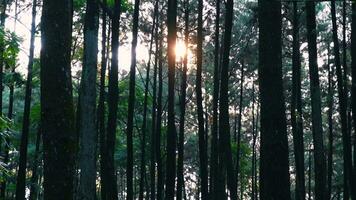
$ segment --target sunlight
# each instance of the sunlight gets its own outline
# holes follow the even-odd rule
[[[178,60],[182,59],[185,56],[186,52],[186,46],[184,42],[180,40],[178,40],[176,44],[175,51],[177,61]]]

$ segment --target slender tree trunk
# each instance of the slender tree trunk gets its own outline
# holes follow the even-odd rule
[[[162,122],[162,108],[163,86],[163,65],[162,50],[163,46],[162,43],[163,38],[161,36],[160,41],[158,55],[159,56],[158,69],[158,85],[157,106],[157,112],[156,129],[157,133],[156,134],[156,149],[157,171],[157,200],[163,200],[164,178],[161,151],[161,140],[162,130],[161,126]],[[161,35],[162,33],[162,27],[161,29]],[[158,22],[157,25],[158,27]]]
[[[181,86],[180,107],[180,113],[179,132],[178,151],[177,174],[177,200],[182,200],[183,198],[184,186],[184,131],[185,121],[186,103],[186,99],[187,77],[187,71],[188,57],[187,53],[189,42],[189,0],[185,0],[184,3],[184,7],[185,11],[184,15],[185,23],[185,31],[184,29],[185,38],[186,52],[184,56],[183,62],[183,66],[181,82]]]
[[[32,165],[32,174],[30,182],[30,192],[29,199],[32,200],[37,200],[38,196],[38,189],[40,186],[38,183],[38,178],[39,174],[38,173],[38,166],[41,162],[40,151],[41,138],[42,136],[40,124],[37,131],[36,139],[35,150],[34,159]]]
[[[106,156],[107,148],[106,144],[105,119],[105,114],[106,110],[105,103],[105,84],[107,64],[107,46],[108,48],[107,42],[109,37],[107,37],[107,17],[106,12],[102,9],[102,44],[101,59],[100,80],[99,99],[97,111],[97,128],[99,136],[99,140],[100,144],[99,143],[100,163],[100,190],[101,200],[106,200],[107,189],[106,185],[107,179],[106,180],[107,175],[105,175],[107,162],[106,161],[107,157]],[[104,6],[108,3],[104,0],[103,2]],[[109,36],[110,29],[108,34]]]
[[[212,130],[211,149],[211,153],[210,176],[210,195],[212,200],[216,199],[223,196],[224,191],[222,188],[224,183],[218,181],[221,177],[218,176],[219,172],[218,171],[219,150],[218,149],[218,110],[219,88],[219,46],[220,48],[219,41],[219,35],[220,13],[220,0],[216,0],[216,10],[215,27],[214,46],[215,44],[214,51],[214,69],[213,104],[213,117],[212,115],[213,121]]]
[[[27,75],[25,99],[24,114],[23,118],[22,131],[20,149],[19,167],[16,186],[16,199],[21,200],[25,198],[26,178],[27,153],[28,137],[29,133],[30,119],[31,97],[32,87],[32,72],[34,52],[34,43],[36,27],[36,8],[37,0],[33,0],[32,5],[32,16],[31,31],[31,35],[29,53],[29,59]],[[11,101],[9,105],[9,116],[10,120],[12,117],[13,103],[13,99],[14,83],[12,83],[11,89],[10,95],[11,93],[10,99]],[[6,153],[8,158],[8,148]],[[13,72],[14,74],[14,69]]]
[[[77,150],[74,117],[74,109],[72,95],[72,87],[70,61],[72,25],[72,1],[68,0],[58,1],[44,0],[43,5],[41,25],[42,44],[41,57],[41,124],[43,132],[44,166],[44,199],[72,199],[74,191],[73,185],[74,177],[75,154]]]
[[[255,89],[254,78],[252,81],[253,86],[252,91],[252,158],[251,173],[252,171],[251,179],[252,181],[251,186],[251,199],[254,200],[255,198],[256,189],[255,186],[255,167],[256,163],[255,161],[256,153],[255,149],[256,143],[256,136],[255,117]]]
[[[333,143],[334,139],[333,126],[333,108],[334,98],[333,100],[334,92],[334,84],[333,79],[334,75],[334,71],[329,62],[329,46],[328,48],[328,98],[328,121],[329,135],[328,139],[329,144],[328,153],[328,163],[327,170],[328,174],[327,181],[328,181],[327,186],[328,191],[327,194],[327,199],[331,199],[332,185],[333,164]]]
[[[323,131],[322,127],[321,104],[320,86],[319,79],[317,59],[316,28],[315,2],[309,0],[306,4],[307,35],[308,45],[309,60],[310,82],[311,97],[312,113],[312,129],[314,145],[314,149],[315,175],[315,196],[316,200],[321,200],[326,198],[326,162],[324,152]]]
[[[136,66],[136,54],[137,40],[138,30],[139,8],[140,0],[135,0],[133,19],[133,36],[131,52],[131,67],[130,71],[129,92],[128,112],[127,127],[127,167],[126,171],[127,175],[127,200],[133,200],[133,143],[133,130],[134,120],[133,122],[134,117],[135,95],[135,88]],[[142,144],[145,146],[146,140],[146,134],[142,134]],[[145,147],[142,149],[143,159],[145,158]],[[145,163],[145,159],[141,162]]]
[[[201,193],[201,200],[208,200],[208,180],[207,157],[206,142],[204,126],[204,113],[203,109],[202,84],[202,72],[203,44],[203,0],[198,0],[198,19],[197,42],[197,61],[196,84],[196,94],[197,104],[198,126],[199,148],[199,157],[200,171]]]
[[[308,164],[308,200],[311,200],[312,199],[311,190],[312,190],[311,188],[312,172],[312,161],[311,157],[312,155],[311,151],[313,150],[309,149]]]
[[[339,49],[339,44],[337,32],[338,28],[337,29],[335,2],[335,0],[331,1],[331,11],[332,19],[333,35],[334,51],[335,61],[337,80],[339,103],[339,109],[341,121],[341,125],[343,142],[343,150],[344,172],[344,199],[349,199],[350,193],[354,193],[352,188],[353,184],[352,173],[352,156],[351,141],[351,137],[348,133],[347,126],[347,102],[346,98],[345,87],[343,77],[341,66],[340,56]],[[351,194],[353,198],[354,195]]]
[[[304,170],[305,172],[304,163],[304,153],[303,130],[302,107],[301,84],[301,75],[300,52],[299,29],[299,20],[298,7],[297,2],[293,2],[293,54],[292,63],[293,67],[292,74],[293,72],[292,81],[292,91],[291,114],[291,122],[292,126],[293,140],[295,160],[296,173],[295,200],[305,200],[305,177]]]
[[[153,41],[155,40],[156,49],[155,54],[155,58],[153,80],[153,86],[152,91],[153,95],[152,97],[153,101],[152,106],[152,124],[151,141],[150,164],[150,198],[151,200],[155,200],[156,196],[155,191],[156,193],[155,186],[155,177],[156,169],[155,171],[156,155],[156,151],[155,153],[156,145],[156,111],[157,103],[156,94],[157,76],[158,54],[158,27],[157,23],[158,19],[158,5],[159,1],[157,0],[155,2],[155,4],[153,16],[153,23],[151,31],[151,39],[149,51],[149,59],[148,63],[146,76],[145,95],[145,106],[147,103],[148,92],[149,82],[149,74],[151,62],[152,51]],[[144,121],[146,117],[145,111],[144,112]],[[144,126],[141,128],[144,129]]]
[[[80,92],[80,118],[79,125],[80,147],[79,163],[80,175],[79,189],[77,197],[78,200],[92,200],[96,199],[96,169],[97,139],[96,114],[96,89],[97,67],[98,36],[99,16],[99,6],[97,0],[87,0],[84,29],[84,50],[83,69]]]
[[[354,159],[353,178],[355,181],[356,177],[356,50],[355,52],[356,46],[356,2],[352,2],[352,23],[351,27],[352,31],[351,32],[351,56],[352,64],[351,62],[352,80],[351,94],[352,96],[351,104],[352,108],[352,116],[354,135]]]
[[[222,62],[221,69],[221,74],[220,81],[221,79],[220,96],[219,130],[220,136],[220,148],[224,148],[224,155],[220,155],[225,158],[221,159],[221,160],[226,162],[227,178],[227,183],[230,193],[230,198],[233,200],[237,200],[237,190],[236,177],[235,170],[233,166],[232,157],[230,137],[229,112],[228,89],[229,58],[230,52],[231,36],[233,21],[233,0],[227,0],[226,3],[225,19],[224,46]],[[218,170],[222,170],[222,168]]]
[[[117,200],[117,176],[114,159],[115,146],[116,136],[117,120],[118,100],[118,61],[119,39],[120,13],[121,13],[121,0],[115,0],[114,9],[114,13],[112,19],[112,27],[111,31],[112,36],[111,45],[112,50],[111,53],[111,64],[109,72],[108,100],[108,113],[106,145],[106,159],[103,159],[106,161],[107,165],[105,169],[106,173],[105,174],[107,183],[105,184],[106,188],[106,200]]]
[[[288,148],[285,108],[285,104],[283,92],[282,74],[281,45],[281,2],[277,1],[264,0],[260,0],[258,5],[259,11],[259,70],[259,82],[261,109],[261,146],[260,155],[261,159],[260,166],[260,190],[261,200],[280,199],[291,200],[290,191]]]
[[[236,163],[236,179],[237,185],[239,182],[239,178],[240,166],[241,148],[241,138],[242,120],[242,112],[243,104],[242,106],[243,98],[243,92],[244,74],[244,68],[245,68],[244,64],[244,60],[242,58],[241,65],[241,74],[240,87],[239,106],[238,122],[237,135],[237,144]],[[241,180],[240,181],[241,183]]]
[[[166,172],[166,183],[165,200],[173,200],[175,195],[175,189],[176,167],[176,143],[177,137],[175,123],[175,114],[174,110],[175,98],[175,64],[176,56],[174,50],[176,43],[176,39],[177,29],[176,25],[177,9],[177,0],[168,0],[167,22],[168,30],[168,36],[167,40],[168,44],[168,102],[168,123],[166,151],[167,151]]]
[[[3,78],[4,60],[3,56],[5,49],[5,48],[2,44],[0,47],[0,115],[2,115],[2,107],[3,89]],[[0,29],[5,29],[6,12],[8,1],[9,0],[2,0],[1,3],[2,11],[1,9],[0,20]],[[5,199],[6,185],[6,178],[7,177],[3,176],[3,180],[1,184],[0,198],[1,198]],[[2,146],[0,142],[0,154],[1,152],[1,146]],[[5,147],[6,149],[6,145],[5,143]]]

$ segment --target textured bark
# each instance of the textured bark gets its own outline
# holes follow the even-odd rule
[[[301,84],[301,74],[300,51],[299,26],[299,20],[298,7],[297,2],[293,2],[293,39],[292,72],[292,85],[291,120],[293,139],[294,154],[295,160],[296,173],[295,200],[305,200],[305,177],[304,170],[305,172],[304,161],[304,153],[303,130],[302,107]]]
[[[133,19],[133,36],[131,52],[131,66],[130,70],[129,91],[128,111],[127,126],[127,166],[126,170],[127,176],[127,200],[133,200],[133,143],[133,132],[134,120],[133,122],[134,117],[135,95],[135,88],[136,66],[136,52],[137,42],[138,28],[139,8],[140,0],[135,0]],[[142,134],[142,143],[145,144],[146,142],[146,134]],[[142,148],[143,158],[145,158],[145,150],[146,149]],[[145,163],[145,160],[142,161]]]
[[[38,169],[38,165],[39,165],[41,160],[40,153],[40,145],[42,136],[40,124],[37,131],[36,139],[35,150],[35,152],[34,157],[32,165],[32,174],[30,182],[30,190],[29,199],[32,200],[37,200],[38,196],[39,187],[40,187],[38,183],[39,178]]]
[[[220,94],[219,133],[220,144],[219,148],[223,148],[223,153],[221,161],[226,163],[223,163],[219,170],[221,171],[225,168],[222,166],[226,165],[227,177],[227,182],[228,188],[230,192],[230,199],[237,200],[237,190],[236,177],[235,170],[233,166],[230,137],[229,112],[228,90],[229,58],[230,52],[231,36],[233,21],[233,0],[226,0],[225,23],[225,27],[223,49],[221,71],[221,75],[220,79],[221,81]]]
[[[155,152],[156,146],[156,111],[157,103],[156,95],[157,77],[158,55],[158,28],[157,23],[158,17],[158,0],[156,0],[155,3],[153,17],[153,23],[151,31],[151,38],[149,52],[149,59],[147,65],[146,79],[145,88],[145,101],[144,105],[147,106],[148,91],[149,83],[149,75],[151,62],[153,43],[155,39],[156,50],[153,76],[152,97],[153,101],[152,106],[152,118],[151,137],[151,141],[150,150],[151,148],[150,157],[150,199],[153,200],[156,198],[155,180],[156,169],[155,165],[156,161],[156,150]],[[142,129],[144,130],[146,125],[143,122]],[[144,122],[146,119],[146,114],[144,110]]]
[[[316,200],[321,200],[326,198],[326,162],[324,152],[323,131],[322,127],[321,104],[320,85],[317,60],[316,27],[315,2],[309,0],[306,4],[307,35],[308,46],[309,60],[309,65],[310,87],[311,95],[312,117],[312,129],[314,149],[315,175],[315,196]]]
[[[162,160],[161,149],[161,143],[162,127],[161,129],[162,121],[162,108],[163,86],[163,63],[162,52],[163,44],[162,46],[163,40],[162,36],[161,38],[160,36],[160,41],[158,54],[159,58],[158,65],[158,84],[157,105],[157,110],[156,131],[157,129],[156,138],[156,151],[157,173],[157,200],[161,200],[163,199],[164,179]],[[162,33],[162,26],[161,28],[161,35]],[[160,23],[157,23],[157,27],[158,25]]]
[[[107,34],[107,17],[106,12],[102,9],[102,42],[101,61],[100,78],[99,99],[97,111],[97,127],[99,138],[100,167],[100,190],[101,200],[105,200],[107,191],[106,182],[107,182],[105,172],[106,174],[106,170],[105,170],[107,162],[106,161],[106,153],[107,149],[106,144],[105,118],[106,107],[105,106],[105,84],[107,64],[107,57],[108,49],[109,45],[107,45],[108,40],[110,33],[110,27]],[[106,0],[104,0],[102,5],[106,6]]]
[[[176,43],[176,39],[177,29],[176,25],[177,11],[177,0],[168,0],[167,22],[168,30],[168,36],[167,40],[168,44],[168,102],[168,123],[167,138],[166,149],[167,153],[166,166],[166,181],[165,200],[173,200],[175,195],[176,162],[176,144],[177,136],[175,124],[175,116],[174,107],[175,103],[174,99],[175,95],[175,64],[176,56],[174,50]]]
[[[115,166],[114,157],[116,138],[117,119],[118,101],[118,60],[119,38],[119,28],[120,22],[121,4],[121,0],[115,0],[114,9],[114,13],[112,19],[112,24],[111,35],[112,33],[111,46],[112,49],[111,54],[111,64],[109,72],[108,100],[108,113],[106,145],[106,158],[105,160],[107,164],[105,170],[105,174],[107,183],[105,185],[106,189],[106,200],[117,200],[117,175]]]
[[[181,83],[180,110],[179,129],[178,150],[177,173],[177,200],[182,200],[183,198],[184,186],[184,133],[185,121],[186,103],[186,99],[187,77],[187,73],[188,55],[189,54],[185,53],[183,61],[183,67],[182,72]],[[184,3],[184,9],[185,9],[184,13],[185,27],[184,31],[185,39],[186,51],[187,53],[189,42],[189,0],[185,0]]]
[[[81,81],[80,96],[80,107],[79,112],[80,117],[79,126],[80,145],[79,156],[79,167],[80,171],[79,188],[77,199],[80,200],[92,200],[96,199],[96,173],[97,139],[96,114],[96,89],[97,67],[98,37],[99,15],[99,6],[97,0],[87,0],[84,29],[84,48],[83,69]]]
[[[28,66],[25,96],[25,102],[23,119],[21,139],[20,148],[19,167],[16,185],[16,199],[21,200],[25,198],[26,178],[27,153],[28,140],[30,121],[31,96],[32,90],[32,72],[34,53],[34,45],[36,26],[36,8],[37,0],[33,0],[32,5],[32,16],[31,31],[31,35],[29,53],[29,61]],[[13,88],[14,83],[12,83],[12,88],[10,94],[11,94],[10,99],[11,101],[9,107],[9,118],[12,119],[13,95]],[[6,153],[8,158],[8,147]]]
[[[223,195],[224,191],[223,189],[217,189],[223,187],[224,182],[218,182],[219,178],[218,165],[219,156],[218,149],[218,110],[219,88],[219,46],[220,48],[219,41],[219,35],[220,13],[220,0],[216,0],[216,12],[215,25],[214,46],[215,44],[214,51],[214,72],[213,95],[213,117],[212,115],[213,121],[212,129],[211,146],[211,152],[210,175],[210,196],[212,200],[214,200]]]
[[[234,136],[238,138],[234,141],[237,143],[236,163],[236,179],[237,185],[239,182],[240,163],[241,151],[240,152],[241,145],[241,138],[242,120],[242,112],[243,104],[242,106],[243,98],[243,94],[244,72],[244,68],[245,68],[244,64],[244,60],[242,60],[241,63],[241,73],[240,88],[239,105],[239,109],[237,126],[237,136]],[[241,180],[240,181],[241,183]]]
[[[351,92],[352,98],[351,102],[352,110],[352,115],[353,127],[354,133],[353,133],[355,139],[356,136],[356,2],[352,2],[352,21],[351,30],[352,28],[351,35],[351,56],[352,64],[351,62],[352,80]],[[356,138],[355,140],[354,141],[353,147],[354,151],[354,160],[353,175],[353,179],[356,180]]]
[[[198,121],[199,155],[199,161],[200,175],[199,175],[201,186],[201,200],[208,200],[208,178],[207,157],[206,142],[207,138],[205,137],[204,116],[203,106],[202,87],[202,67],[203,51],[202,47],[203,43],[203,0],[198,0],[198,19],[197,42],[197,60],[196,83],[196,91],[197,109]]]
[[[329,46],[328,48],[328,76],[328,110],[328,127],[329,131],[328,140],[329,149],[328,147],[327,172],[328,172],[327,179],[327,190],[328,188],[327,195],[327,199],[331,199],[332,185],[333,164],[333,150],[334,152],[333,143],[334,139],[333,126],[333,116],[332,118],[333,112],[333,105],[334,97],[333,99],[334,93],[334,83],[333,79],[334,75],[334,71],[329,62],[330,58],[329,53]]]
[[[260,196],[261,200],[283,199],[286,200],[291,200],[290,191],[288,145],[286,125],[285,105],[284,101],[282,77],[281,42],[281,2],[268,0],[260,0],[258,5],[259,19],[259,82],[261,109],[261,134],[260,167]]]
[[[77,149],[72,91],[72,87],[70,61],[72,25],[72,1],[68,0],[58,1],[44,0],[43,4],[41,26],[42,45],[41,54],[41,124],[43,132],[44,166],[44,199],[48,200],[65,199],[72,199],[74,191],[73,185],[74,175],[75,156]]]

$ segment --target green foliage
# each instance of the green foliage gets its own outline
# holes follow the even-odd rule
[[[5,60],[3,60],[6,67],[15,67],[16,61],[16,59],[20,50],[19,45],[20,47],[20,42],[22,42],[21,38],[20,38],[13,32],[11,32],[2,28],[0,30],[0,46],[2,46],[4,47],[4,51],[2,57]]]
[[[122,0],[121,3],[121,11],[122,13],[129,12],[133,10],[133,4],[129,2],[127,1],[129,0]],[[107,4],[109,7],[113,7],[115,3],[115,0],[107,0]]]

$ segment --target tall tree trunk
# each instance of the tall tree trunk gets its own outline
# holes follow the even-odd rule
[[[156,149],[157,171],[157,200],[162,200],[163,198],[164,180],[162,160],[161,151],[161,140],[162,130],[161,126],[162,122],[162,108],[163,86],[163,65],[162,50],[163,46],[162,44],[163,40],[162,35],[162,31],[163,29],[161,27],[161,32],[159,48],[158,54],[159,58],[158,65],[158,85],[157,106],[157,112],[156,129],[157,133],[156,134]],[[160,23],[157,23],[157,27],[158,25]]]
[[[291,119],[293,138],[293,143],[295,160],[296,174],[295,199],[298,200],[305,200],[305,177],[304,170],[305,172],[304,163],[304,153],[303,130],[302,107],[301,84],[301,72],[300,53],[299,24],[299,20],[298,7],[297,2],[293,2],[293,54],[292,63],[293,67],[292,74],[292,91],[291,114]]]
[[[38,175],[39,177],[38,170],[38,165],[39,165],[41,160],[40,153],[40,147],[42,134],[40,125],[39,124],[36,136],[35,151],[34,157],[32,165],[32,174],[30,182],[30,189],[29,200],[37,200],[38,196],[38,188],[40,187],[38,184]]]
[[[252,80],[252,158],[251,173],[252,171],[251,180],[251,199],[254,200],[255,198],[256,189],[255,186],[255,167],[256,163],[255,161],[256,153],[255,149],[256,143],[256,132],[255,113],[255,90],[254,77]]]
[[[327,190],[328,188],[327,195],[327,199],[331,199],[332,185],[333,164],[333,142],[334,138],[333,127],[333,108],[334,98],[333,100],[334,92],[334,84],[333,79],[334,75],[334,71],[330,64],[329,59],[329,46],[328,49],[328,59],[327,63],[328,67],[328,114],[328,123],[329,133],[328,140],[329,144],[328,153],[328,157],[327,162],[328,160],[327,173],[328,171],[327,180]]]
[[[278,1],[264,0],[260,0],[258,5],[259,11],[259,82],[261,109],[261,146],[260,155],[261,159],[260,166],[260,188],[261,200],[276,199],[283,199],[287,200],[291,199],[290,194],[289,162],[288,157],[288,146],[285,109],[285,103],[283,91],[281,50],[281,3]]]
[[[214,51],[214,72],[213,95],[213,114],[212,118],[213,118],[212,132],[211,145],[211,153],[210,176],[210,195],[212,200],[216,199],[223,196],[224,190],[222,189],[219,190],[218,188],[222,188],[224,183],[218,181],[221,177],[218,176],[219,172],[218,171],[219,150],[218,149],[218,110],[219,88],[219,47],[220,49],[219,40],[219,35],[220,13],[220,0],[216,0],[216,10],[215,27],[214,46],[215,44]]]
[[[239,106],[238,122],[237,135],[237,144],[236,163],[236,179],[237,185],[239,182],[240,163],[241,151],[241,138],[242,120],[242,112],[243,104],[242,106],[243,98],[243,92],[244,74],[244,68],[245,68],[244,64],[244,60],[242,58],[241,63],[241,74],[240,87]],[[241,183],[241,180],[240,181]]]
[[[351,30],[352,28],[351,35],[351,59],[352,61],[351,65],[352,77],[352,83],[351,92],[352,98],[351,102],[352,110],[352,117],[354,134],[355,138],[356,138],[356,49],[356,2],[352,2],[352,21]],[[355,181],[356,177],[356,139],[354,141],[354,159],[353,178]]]
[[[324,152],[323,131],[322,127],[321,104],[320,86],[319,79],[317,59],[316,28],[315,2],[309,0],[306,4],[307,35],[308,45],[309,60],[310,88],[311,94],[312,116],[312,129],[314,146],[315,178],[315,194],[316,200],[320,200],[325,199],[326,191],[326,162]]]
[[[80,147],[79,162],[80,176],[79,189],[77,197],[78,200],[92,200],[96,199],[96,165],[97,143],[96,111],[96,89],[97,67],[98,36],[99,16],[99,6],[97,0],[87,0],[84,29],[84,51],[83,68],[80,92],[80,107],[79,111],[80,118],[79,125]]]
[[[70,60],[72,25],[72,0],[67,0],[59,1],[45,0],[43,2],[41,29],[42,40],[41,61],[41,124],[43,132],[44,166],[44,199],[72,199],[74,191],[73,184],[74,176],[75,155],[77,151],[73,102]]]
[[[155,167],[156,159],[155,161],[156,151],[155,153],[156,145],[156,106],[157,108],[156,101],[157,103],[156,94],[157,76],[158,54],[158,27],[157,23],[158,19],[158,5],[159,1],[157,0],[155,2],[153,17],[153,23],[151,31],[151,38],[149,52],[149,60],[147,64],[147,68],[145,88],[145,101],[144,105],[147,106],[147,100],[148,96],[149,78],[149,74],[151,62],[153,42],[155,40],[156,51],[155,52],[155,58],[153,79],[152,94],[153,92],[152,100],[153,98],[152,109],[152,122],[151,133],[151,137],[150,168],[150,199],[153,200],[155,199],[155,174],[156,172]],[[143,131],[146,125],[144,122],[142,127]],[[146,120],[146,114],[144,110],[144,120]]]
[[[4,59],[3,55],[5,50],[5,48],[2,44],[0,47],[0,114],[2,117],[2,107],[3,89],[3,79]],[[5,30],[6,11],[8,2],[8,0],[2,0],[1,2],[1,6],[0,23],[0,29]],[[1,184],[0,198],[5,198],[6,186],[6,178],[7,177],[3,176],[3,180]],[[0,154],[1,152],[1,146],[2,146],[0,142]]]
[[[168,123],[166,151],[167,151],[166,170],[166,183],[165,200],[173,200],[175,195],[175,189],[176,167],[176,143],[177,137],[175,123],[175,114],[174,110],[175,98],[175,63],[176,57],[174,49],[176,45],[176,39],[177,29],[176,25],[177,9],[177,0],[168,0],[167,22],[168,30],[168,36],[167,40],[168,44]]]
[[[180,110],[179,131],[178,151],[177,172],[177,200],[182,200],[183,198],[184,186],[184,131],[185,121],[186,103],[186,99],[187,77],[187,72],[188,56],[187,52],[189,43],[189,0],[185,0],[184,3],[184,7],[185,11],[184,15],[185,25],[184,33],[185,37],[186,52],[184,56],[183,62],[183,66],[181,82]]]
[[[139,8],[140,0],[135,0],[133,19],[133,36],[131,52],[131,66],[130,70],[129,91],[128,113],[127,124],[127,167],[126,171],[127,175],[127,200],[133,200],[134,196],[133,195],[133,134],[134,118],[135,96],[135,88],[136,66],[136,52],[137,42],[138,28],[139,12]],[[142,134],[142,142],[145,146],[146,140],[146,134]],[[143,158],[145,158],[145,147],[142,149]],[[145,163],[145,160],[142,161]]]
[[[343,150],[344,172],[344,199],[349,199],[350,193],[356,193],[352,191],[353,182],[352,175],[352,160],[351,137],[348,133],[347,126],[347,103],[343,77],[341,66],[340,56],[339,49],[339,44],[337,32],[338,31],[336,19],[336,15],[335,0],[331,1],[331,11],[332,19],[333,35],[334,51],[335,61],[337,80],[339,103],[339,111],[341,120],[341,124],[343,144]],[[355,195],[350,194],[353,196]]]
[[[112,33],[111,46],[112,49],[111,54],[111,64],[109,72],[108,100],[108,115],[106,139],[106,155],[104,160],[106,161],[107,165],[105,169],[105,174],[107,183],[105,184],[106,188],[106,200],[117,200],[117,175],[115,166],[114,157],[116,138],[117,119],[118,101],[118,61],[119,39],[120,13],[121,13],[121,0],[115,0],[114,9],[114,13],[112,19],[112,24],[111,35]]]
[[[97,111],[97,128],[99,136],[99,140],[100,144],[99,143],[100,163],[100,190],[101,200],[106,200],[107,189],[106,184],[107,180],[105,175],[106,171],[105,169],[107,164],[106,160],[106,153],[107,149],[106,143],[105,120],[105,114],[106,110],[105,103],[105,82],[106,78],[107,60],[107,49],[108,47],[107,42],[109,42],[107,34],[107,17],[106,12],[102,9],[102,40],[101,61],[100,78],[99,99]],[[104,0],[102,5],[106,6],[108,1]],[[109,27],[108,36],[110,32],[110,28]]]
[[[231,36],[233,21],[233,0],[226,0],[225,23],[224,41],[223,45],[224,49],[223,50],[221,70],[221,74],[220,81],[221,79],[220,96],[219,122],[220,144],[219,148],[223,148],[224,155],[220,155],[223,157],[222,161],[226,163],[227,178],[227,182],[228,188],[230,192],[230,198],[233,200],[237,200],[237,190],[236,177],[235,170],[233,166],[230,137],[229,112],[228,90],[229,58],[230,52]],[[219,170],[224,170],[221,165]]]
[[[201,187],[201,200],[208,200],[208,180],[207,157],[206,142],[204,126],[204,113],[203,109],[202,84],[202,70],[203,46],[203,0],[198,0],[198,19],[197,42],[197,60],[196,83],[196,94],[197,104],[198,126],[199,150],[200,177]]]
[[[37,0],[33,0],[32,5],[32,16],[31,31],[31,35],[29,51],[29,61],[28,66],[25,96],[24,116],[23,117],[22,131],[20,147],[19,167],[16,186],[16,199],[21,200],[25,198],[26,178],[27,151],[28,140],[30,121],[31,96],[32,88],[32,72],[34,52],[34,45],[36,26],[36,8]],[[10,95],[11,93],[10,99],[11,101],[9,107],[9,116],[10,120],[12,117],[13,99],[14,83],[12,83],[11,90]],[[6,155],[8,158],[8,147],[7,149]],[[14,69],[13,72],[14,74]]]

